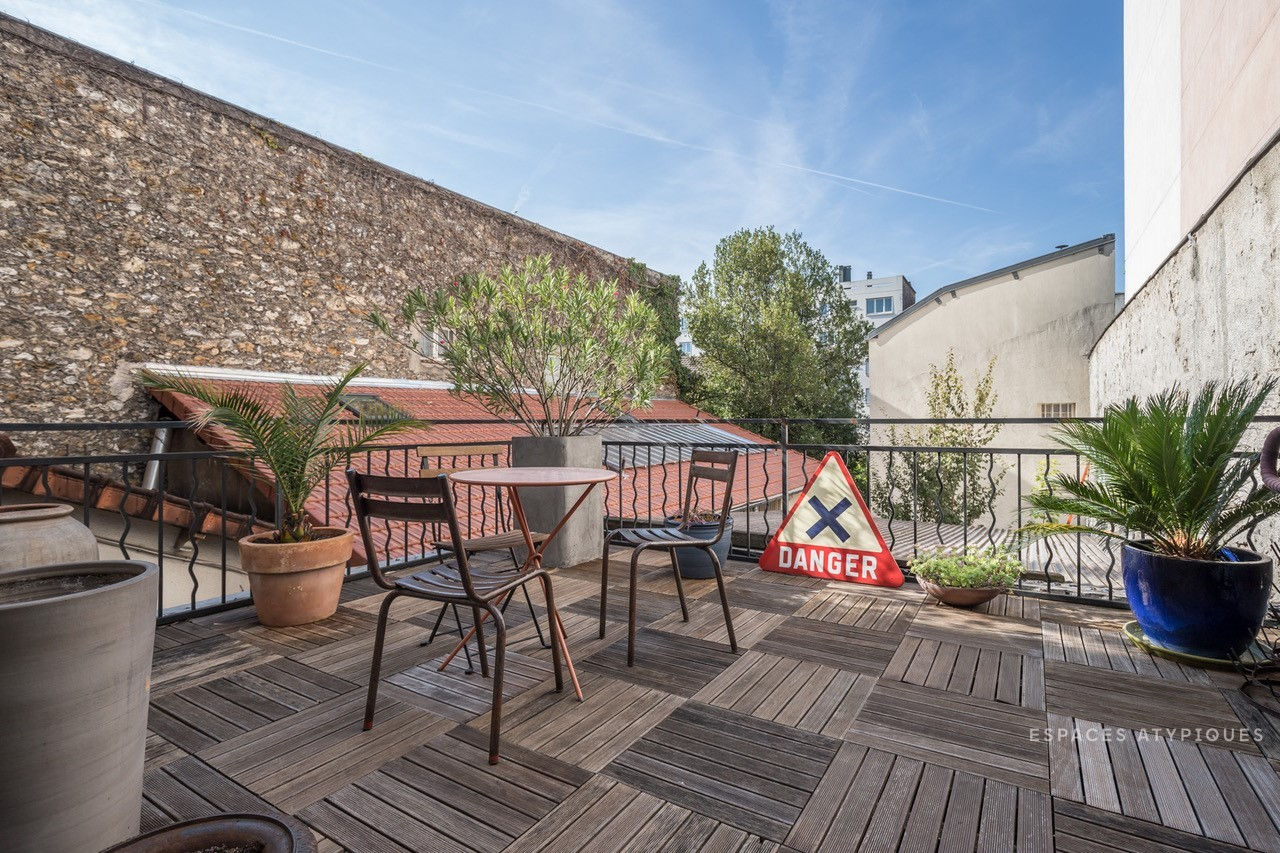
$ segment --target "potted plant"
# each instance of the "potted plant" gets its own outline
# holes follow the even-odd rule
[[[1134,399],[1106,410],[1100,423],[1073,421],[1058,426],[1056,443],[1088,460],[1098,478],[1083,480],[1061,474],[1051,477],[1046,488],[1026,498],[1029,505],[1049,515],[1023,529],[1035,535],[1082,532],[1123,540],[1122,565],[1127,600],[1148,643],[1175,653],[1225,660],[1244,653],[1262,623],[1271,589],[1272,561],[1237,545],[1253,526],[1280,511],[1280,497],[1254,481],[1260,454],[1238,452],[1242,437],[1277,383],[1273,380],[1260,383],[1209,384],[1194,396],[1176,388],[1141,402]]]
[[[971,607],[984,603],[1009,590],[1016,584],[1022,573],[1022,565],[1016,553],[1004,548],[939,549],[916,558],[910,567],[921,587],[944,604],[959,607]]]
[[[336,611],[344,572],[352,553],[353,533],[345,528],[314,526],[305,506],[310,495],[350,456],[407,430],[426,427],[424,422],[392,415],[369,419],[348,409],[341,399],[345,389],[366,367],[362,362],[349,369],[337,382],[312,394],[299,394],[292,385],[284,385],[278,404],[255,391],[241,390],[223,391],[190,377],[143,371],[142,382],[152,389],[190,396],[209,407],[190,421],[195,430],[215,424],[227,430],[237,444],[271,472],[281,511],[274,531],[252,534],[239,540],[241,564],[248,577],[260,623],[269,626],[291,626],[325,619]]]
[[[720,514],[710,510],[694,509],[687,516],[675,515],[666,518],[667,527],[677,528],[690,537],[708,540],[714,538],[719,528]],[[690,546],[675,549],[681,576],[688,579],[709,579],[715,576],[714,566],[703,549]],[[725,521],[724,536],[712,547],[722,566],[726,564],[731,544],[733,519],[730,515]]]
[[[317,848],[310,830],[296,819],[284,814],[273,815],[249,813],[239,813],[199,818],[174,824],[142,834],[108,849],[102,853],[235,853],[240,850],[249,853],[315,853]]]
[[[449,373],[455,394],[468,396],[494,416],[520,424],[529,435],[513,438],[511,457],[513,466],[600,467],[603,457],[597,426],[648,405],[663,376],[664,353],[656,331],[659,325],[658,313],[633,291],[621,296],[617,281],[590,280],[541,256],[527,259],[520,267],[505,266],[497,277],[469,274],[435,293],[415,288],[404,299],[397,318],[410,331],[408,347],[421,355],[441,360]],[[554,539],[543,559],[548,566],[571,565],[598,557],[603,543],[603,502],[597,491]],[[580,486],[538,490],[538,498],[525,506],[531,526],[546,531],[561,520],[578,495]],[[377,329],[399,340],[389,320],[375,312],[368,317]]]

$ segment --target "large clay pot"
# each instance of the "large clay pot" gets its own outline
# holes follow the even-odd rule
[[[974,607],[987,602],[1008,591],[1005,587],[960,587],[942,586],[917,577],[918,584],[929,594],[942,603],[950,606],[964,608]]]
[[[187,821],[149,832],[109,849],[103,853],[201,853],[212,850],[252,850],[261,853],[314,853],[316,847],[311,832],[297,820],[284,815],[272,816],[256,814],[228,814]]]
[[[1127,600],[1148,642],[1176,653],[1225,660],[1242,655],[1252,643],[1264,619],[1271,590],[1272,560],[1239,548],[1229,548],[1235,560],[1193,560],[1157,554],[1147,542],[1126,542],[1122,549],[1122,566]]]
[[[22,569],[0,576],[0,837],[4,851],[50,853],[95,851],[136,834],[139,822],[148,713],[148,695],[158,597],[158,570],[154,564],[130,561],[103,561]]]
[[[0,505],[0,572],[29,567],[64,564],[97,560],[99,556],[98,544],[94,535],[78,520],[71,515],[75,508],[69,504],[47,503]]]
[[[250,535],[239,540],[241,565],[249,578],[250,588],[260,624],[273,627],[293,626],[325,619],[336,611],[346,567],[352,553],[353,533],[345,528],[318,527],[313,530],[320,538],[298,543],[276,543],[274,531]]]
[[[674,549],[681,576],[687,579],[707,579],[715,577],[714,564],[704,549],[692,546],[687,546]],[[713,522],[694,522],[679,530],[681,534],[692,538],[709,540],[714,538],[719,529],[719,521]],[[711,549],[717,556],[723,569],[728,559],[733,531],[733,520],[731,516],[726,521],[723,536]],[[681,523],[680,518],[668,517],[665,525],[670,528],[678,528]]]

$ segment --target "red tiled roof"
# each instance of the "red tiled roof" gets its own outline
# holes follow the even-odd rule
[[[443,389],[351,385],[348,390],[354,394],[372,394],[413,417],[433,422],[428,430],[414,431],[395,437],[393,449],[370,452],[356,467],[394,476],[417,476],[421,460],[413,445],[507,444],[512,437],[525,434],[521,425],[494,419],[476,402]],[[688,463],[671,463],[626,469],[625,476],[605,484],[606,515],[614,518],[635,519],[660,518],[680,512]],[[743,454],[733,489],[735,506],[782,495],[782,454],[775,450]],[[493,489],[460,489],[457,498],[463,535],[474,536],[514,525],[508,509]],[[326,486],[316,490],[307,505],[314,522],[354,527],[343,472],[334,471]],[[651,423],[679,421],[714,420],[714,416],[679,400],[657,400],[649,407],[631,412],[639,420]],[[406,537],[402,529],[389,538],[384,529],[374,535],[394,559],[428,550],[431,534],[418,531]],[[280,399],[280,382],[221,379],[209,379],[209,385],[225,390],[250,390],[268,402]],[[186,396],[153,390],[153,396],[176,416],[187,420],[201,409],[200,404]],[[437,463],[442,467],[479,467],[509,464],[505,450],[500,454]],[[215,426],[201,430],[201,438],[212,446],[222,449],[236,448],[236,443],[225,429]],[[803,455],[790,450],[787,492],[802,488]],[[748,442],[772,445],[771,441],[736,424],[715,424],[720,428]],[[257,479],[264,492],[271,491],[271,472],[256,465]],[[707,509],[713,505],[710,487],[699,490],[699,505]],[[358,541],[352,564],[364,564],[363,545]],[[299,393],[319,392],[319,386],[295,386]],[[458,420],[483,421],[463,424],[439,423]]]

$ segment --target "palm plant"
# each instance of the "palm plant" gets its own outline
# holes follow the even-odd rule
[[[316,538],[305,507],[306,500],[328,477],[331,472],[351,456],[399,433],[429,426],[423,421],[391,414],[370,419],[361,414],[354,418],[342,399],[346,387],[368,366],[362,362],[350,368],[336,383],[322,388],[319,394],[300,395],[292,385],[285,384],[278,404],[261,393],[244,390],[220,390],[190,376],[143,371],[139,376],[147,388],[190,396],[209,407],[189,421],[194,430],[215,424],[227,429],[241,446],[273,473],[284,514],[277,521],[277,541],[281,543],[305,542]]]
[[[1149,540],[1156,553],[1188,559],[1218,560],[1223,548],[1264,519],[1280,511],[1280,494],[1271,493],[1253,479],[1260,454],[1236,452],[1246,430],[1277,383],[1274,379],[1258,384],[1244,381],[1221,385],[1212,382],[1194,396],[1175,388],[1141,402],[1134,399],[1106,411],[1100,423],[1073,421],[1061,424],[1054,438],[1059,445],[1089,460],[1098,478],[1084,481],[1061,473],[1047,478],[1046,488],[1027,497],[1027,504],[1046,515],[1021,530],[1036,536],[1081,532],[1128,540],[1134,531]],[[1074,515],[1075,523],[1053,520]]]

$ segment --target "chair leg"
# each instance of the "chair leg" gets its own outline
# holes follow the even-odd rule
[[[683,621],[689,622],[689,614],[681,575],[679,569],[677,556],[674,549],[670,549],[671,561],[674,577],[679,598]]]
[[[474,674],[475,670],[469,646],[466,641],[466,634],[462,626],[456,604],[448,605],[452,608],[459,636],[463,641],[463,650],[467,663],[464,673],[468,675]]]
[[[709,556],[712,562],[726,624],[727,631],[732,652],[737,653],[738,649],[729,606],[727,599],[727,594],[719,558],[711,548],[706,548],[705,551]]]
[[[521,587],[539,640],[540,645],[544,648],[550,648],[549,644],[545,638],[535,609],[531,598],[528,591],[527,585]],[[521,565],[516,556],[514,548],[509,550],[512,559],[513,565],[519,572]],[[505,615],[507,605],[511,599],[509,595],[503,606],[503,611]]]
[[[630,563],[629,595],[628,604],[628,633],[627,664],[629,668],[634,665],[635,649],[637,588],[638,559],[643,549],[638,547],[633,551]]]
[[[443,621],[445,615],[449,608],[449,604],[442,604],[436,620],[428,638],[420,643],[420,647],[429,646],[435,639]]]
[[[609,560],[611,541],[610,535],[606,533],[601,563],[601,583],[599,629],[599,637],[604,639],[606,631],[606,614],[608,590],[608,582]]]
[[[500,610],[487,601],[483,605],[492,618],[495,629],[495,646],[493,670],[493,687],[490,729],[489,761],[491,765],[499,763],[499,745],[503,696],[503,682],[505,658],[506,632],[505,622]]]
[[[556,692],[563,692],[563,682],[562,667],[560,655],[560,646],[556,639],[558,613],[555,606],[551,578],[545,574],[540,576],[547,608],[549,627],[552,637],[552,644],[551,649]]]
[[[367,731],[372,728],[380,675],[380,668],[385,638],[388,615],[390,606],[399,593],[394,590],[387,594],[380,608],[379,613],[372,659],[363,729]]]
[[[486,678],[490,676],[488,659],[484,639],[479,607],[473,606],[473,621],[482,677]]]

